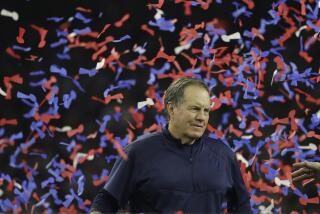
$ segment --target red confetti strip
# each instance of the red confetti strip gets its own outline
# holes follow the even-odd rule
[[[34,116],[35,120],[39,121],[43,121],[45,124],[49,124],[49,122],[53,119],[59,119],[62,117],[58,114],[54,115],[49,114],[45,114],[39,115],[39,114],[37,111]]]
[[[77,11],[91,13],[92,11],[92,10],[88,8],[80,7],[76,7],[76,9]]]
[[[214,128],[214,127],[209,124],[208,123],[208,127],[207,128],[209,132],[211,132],[215,133],[217,137],[221,138],[225,135],[224,134],[223,132],[219,130]]]
[[[184,13],[186,16],[190,16],[192,13],[191,8],[192,4],[191,6],[191,1],[185,1],[184,3],[184,7],[185,11],[184,9]]]
[[[46,44],[45,38],[47,34],[48,30],[45,29],[35,25],[31,25],[32,28],[38,31],[38,32],[40,36],[40,43],[39,41],[38,46],[39,48],[43,48]]]
[[[156,35],[155,34],[154,30],[151,29],[147,26],[149,25],[143,24],[141,27],[141,29],[145,31],[152,36]]]
[[[255,6],[254,2],[251,0],[241,0],[248,6],[248,10],[249,8],[250,10],[254,8]]]
[[[138,128],[138,129],[143,127],[144,115],[143,113],[135,111],[136,110],[132,107],[131,106],[128,110],[128,111],[132,116],[134,120],[136,125],[135,127]]]
[[[0,119],[0,126],[7,125],[17,125],[17,119],[8,119],[10,120],[4,119]]]
[[[230,90],[223,92],[219,94],[219,100],[222,101],[224,100],[227,101],[227,105],[232,105],[233,103],[232,95]]]
[[[265,40],[264,36],[260,33],[258,29],[254,27],[253,26],[251,30],[252,34],[253,34],[257,37],[261,39],[261,40]]]
[[[112,138],[111,140],[110,138],[110,141],[114,146],[120,156],[121,157],[125,160],[128,160],[128,156],[127,155],[124,151],[122,145],[116,140]]]
[[[110,24],[106,24],[102,30],[98,35],[97,37],[98,39],[101,35],[102,34],[112,25]]]
[[[129,128],[125,129],[127,130],[128,136],[128,144],[131,144],[132,143],[135,136],[134,132],[130,129]]]
[[[72,152],[69,157],[70,160],[74,160],[75,159],[77,155],[79,150],[82,149],[82,145],[80,144],[76,144],[73,148]],[[65,162],[63,159],[59,162]]]
[[[170,74],[159,74],[158,73],[157,78],[160,79],[170,78],[174,80],[184,77],[192,77],[195,75],[192,73],[181,73],[177,74],[173,73],[168,73]]]
[[[288,118],[279,119],[277,116],[274,120],[273,118],[272,125],[283,124],[285,125],[288,124],[289,120]]]
[[[128,12],[127,14],[123,16],[120,20],[115,23],[115,26],[119,28],[122,27],[122,26],[125,22],[126,21],[130,18],[130,14]]]
[[[285,32],[278,41],[279,45],[282,47],[284,46],[284,42],[291,38],[293,34],[297,31],[297,27],[295,25],[294,21],[288,16],[289,10],[290,9],[286,6],[287,5],[283,3],[279,5],[279,15],[281,14],[286,22],[291,26],[288,28],[286,28]]]
[[[39,57],[31,54],[28,58],[27,58],[24,60],[31,61],[36,61]]]
[[[262,132],[258,129],[260,126],[259,121],[251,121],[250,127],[254,129],[254,132],[253,132],[256,137],[261,137],[262,136]]]
[[[96,149],[90,149],[86,155],[84,157],[80,158],[79,162],[81,165],[84,161],[89,160],[87,159],[91,156],[94,156],[96,154],[101,154],[103,153],[103,149],[102,148],[98,148]]]
[[[52,85],[57,82],[57,78],[55,76],[51,76],[49,80],[47,82],[43,83],[42,87],[46,89],[52,90],[50,89],[52,89]]]
[[[12,84],[10,83],[13,82],[18,84],[22,84],[23,82],[23,78],[18,74],[15,75],[11,77],[9,77],[5,76],[4,79],[4,85],[5,85],[7,89],[6,90],[6,94],[5,98],[6,100],[10,100],[12,98],[11,95]]]
[[[315,133],[314,131],[310,131],[305,135],[310,138],[315,138],[319,140],[320,140],[320,135]]]
[[[317,105],[320,105],[320,99],[316,99],[314,98],[309,94],[297,88],[293,89],[297,92],[306,96],[306,101],[311,102],[309,103],[313,103]]]
[[[299,53],[299,57],[300,56],[304,59],[309,63],[312,62],[313,58],[312,57],[308,55],[308,53],[304,51],[300,51]]]
[[[99,186],[103,184],[107,181],[108,181],[109,177],[110,176],[103,176],[97,180],[94,180],[93,183],[94,186]]]
[[[192,66],[194,69],[195,64],[196,66],[197,60],[198,59],[192,58],[185,53],[181,53],[181,55],[185,57],[189,62]]]
[[[252,180],[251,185],[253,186],[261,191],[264,191],[270,193],[279,193],[281,190],[279,186],[273,186],[275,187],[270,186],[264,182],[263,181],[261,178],[257,181],[259,182],[253,182]],[[262,167],[261,165],[261,172],[266,173],[268,173],[268,168]]]
[[[303,205],[312,204],[318,204],[320,203],[319,198],[320,197],[313,197],[315,198],[310,198],[306,199],[302,198],[299,198],[299,203]]]
[[[94,61],[96,60],[98,56],[107,50],[107,46],[104,46],[101,48],[96,52],[92,55],[91,59]]]
[[[117,93],[117,94],[110,96],[112,95],[109,95],[103,100],[97,97],[93,96],[91,98],[92,100],[100,102],[104,104],[107,104],[111,102],[112,100],[123,99],[124,97],[122,93]]]
[[[19,60],[21,59],[21,56],[19,54],[15,53],[13,49],[9,47],[6,49],[6,53],[12,57]]]
[[[305,106],[301,103],[300,99],[300,95],[299,94],[295,94],[295,100],[297,104],[301,110],[305,110]]]
[[[240,168],[241,174],[242,176],[247,190],[250,192],[251,190],[250,184],[252,180],[252,176],[250,171],[248,172],[247,173],[246,165],[244,163],[240,162]]]
[[[158,58],[163,58],[167,60],[168,62],[172,62],[174,61],[176,57],[174,56],[170,56],[165,53],[161,50],[157,53],[157,56],[150,61],[145,63],[152,66],[153,66],[155,62]]]
[[[23,37],[26,31],[23,27],[19,27],[19,33],[17,37],[16,38],[16,39],[19,44],[23,44],[24,42],[24,41]]]
[[[295,110],[291,110],[289,113],[289,115],[291,126],[291,131],[296,131],[297,129],[297,125],[295,120],[295,116],[296,112]]]
[[[73,203],[72,205],[71,203],[70,207],[66,208],[62,206],[62,207],[59,208],[59,213],[68,213],[73,214],[78,213],[78,211]]]
[[[144,133],[149,133],[161,130],[161,127],[154,123],[155,124],[153,124],[149,127],[144,129]]]
[[[232,123],[231,125],[230,123],[229,128],[230,133],[232,133],[236,135],[237,137],[241,137],[243,134],[243,132],[242,131],[235,128],[234,127]]]
[[[10,141],[10,139],[9,139],[4,138],[0,139],[0,152],[2,153],[6,147],[10,146],[14,146],[15,144],[15,142],[14,141]],[[0,186],[3,185],[1,184],[2,180],[0,178]]]
[[[158,8],[159,9],[163,6],[164,2],[164,0],[159,0],[157,4],[148,4],[146,5],[150,8],[148,9],[154,8]]]
[[[93,38],[97,38],[99,34],[98,32],[82,32],[84,33],[80,33],[79,36],[83,36],[81,37],[85,36]]]
[[[72,48],[77,48],[82,47],[88,49],[98,50],[98,46],[96,42],[81,42],[77,39],[76,39],[74,44],[70,44],[68,47],[71,49]]]
[[[300,0],[301,6],[301,13],[304,17],[306,14],[306,9],[305,4],[305,0]]]
[[[78,126],[79,127],[75,129],[67,132],[67,136],[70,137],[71,137],[79,133],[82,133],[84,130],[84,126],[85,125],[81,124]]]

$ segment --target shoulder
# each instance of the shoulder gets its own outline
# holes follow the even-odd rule
[[[132,144],[127,145],[126,149],[127,151],[138,152],[138,153],[142,151],[142,150],[146,152],[147,151],[151,149],[155,149],[162,144],[164,140],[163,133],[161,132],[156,132],[154,133],[150,133],[139,136],[136,140],[131,143]]]
[[[211,138],[207,136],[203,137],[203,140],[206,145],[210,150],[210,151],[215,153],[218,154],[227,156],[229,158],[233,159],[235,155],[235,154],[231,148],[223,142],[223,141]]]

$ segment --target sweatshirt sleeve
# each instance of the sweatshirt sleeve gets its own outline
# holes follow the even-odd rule
[[[252,213],[252,212],[250,204],[250,196],[247,190],[246,189],[238,163],[235,154],[232,163],[232,175],[233,185],[232,189],[228,194],[228,212],[245,213]]]
[[[110,212],[114,212],[118,210],[126,207],[131,194],[134,187],[134,160],[132,151],[130,151],[131,145],[128,145],[125,149],[127,156],[126,160],[119,156],[116,161],[110,173],[109,178],[103,188],[95,198],[92,206],[92,210]]]
[[[118,211],[118,209],[119,209],[117,200],[105,190],[103,189],[101,189],[94,199],[92,204],[91,207],[90,212],[97,211],[101,212],[102,213],[114,213]]]
[[[131,145],[128,145],[125,149],[125,151],[127,155],[127,159],[124,159],[120,157],[117,160],[111,171],[109,178],[104,187],[104,191],[105,190],[117,200],[120,207],[121,208],[125,207],[126,206],[131,195],[135,187],[135,182],[134,157]]]

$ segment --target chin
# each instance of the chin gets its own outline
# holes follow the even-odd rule
[[[200,138],[203,134],[205,132],[193,131],[191,135],[190,133],[190,137],[195,138]]]

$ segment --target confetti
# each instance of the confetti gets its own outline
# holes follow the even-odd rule
[[[293,163],[303,161],[319,161],[319,147],[316,142],[320,137],[319,89],[320,71],[317,61],[317,48],[320,30],[318,1],[289,1],[281,0],[268,4],[247,0],[228,2],[220,1],[164,1],[160,0],[152,3],[138,3],[124,8],[118,3],[110,6],[107,0],[99,5],[93,4],[72,6],[67,14],[65,5],[56,2],[48,12],[45,6],[37,17],[37,21],[26,19],[25,12],[37,12],[31,7],[32,1],[24,1],[20,8],[30,8],[30,11],[0,9],[2,18],[10,20],[5,24],[3,48],[0,93],[2,112],[0,120],[0,151],[7,163],[0,173],[1,195],[0,206],[3,212],[26,213],[49,212],[76,213],[88,212],[94,196],[107,180],[111,167],[117,157],[127,158],[125,148],[142,134],[156,132],[166,125],[163,96],[168,85],[178,78],[186,76],[203,79],[212,92],[210,113],[211,117],[207,130],[208,136],[224,143],[235,151],[246,186],[250,192],[253,213],[289,213],[318,212],[309,205],[319,203],[318,199],[307,195],[302,191],[293,188],[290,175]],[[47,16],[57,12],[58,16]]]
[[[4,89],[0,88],[0,94],[3,96],[7,96],[6,92],[2,90]]]
[[[138,109],[142,109],[144,107],[148,105],[154,105],[154,103],[152,99],[148,98],[147,97],[146,101],[138,102],[137,107]]]
[[[235,32],[237,33],[234,33],[230,35],[222,35],[221,38],[224,42],[231,42],[229,41],[234,40],[241,39],[241,36],[239,32]]]
[[[1,16],[6,16],[11,18],[15,21],[18,21],[19,17],[19,15],[16,11],[12,11],[12,12],[5,9],[2,9],[0,13]]]
[[[105,58],[104,58],[99,62],[97,64],[95,70],[98,70],[104,67],[105,63]]]

